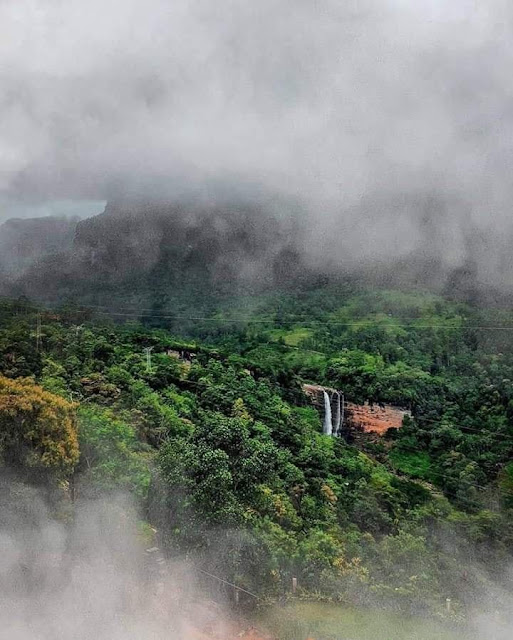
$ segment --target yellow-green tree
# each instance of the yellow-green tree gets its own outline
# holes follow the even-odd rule
[[[61,474],[70,472],[78,460],[79,452],[75,413],[75,405],[58,396],[46,391],[29,378],[10,379],[0,375],[0,454],[5,464]]]

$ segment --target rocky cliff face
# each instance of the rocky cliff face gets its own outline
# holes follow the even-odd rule
[[[71,250],[76,229],[79,219],[62,217],[42,217],[30,219],[10,219],[0,226],[0,266],[4,273],[16,275],[45,257]]]
[[[150,204],[126,205],[113,203],[108,205],[104,213],[84,221],[78,225],[74,245],[77,260],[89,265],[90,269],[108,278],[124,279],[133,275],[148,274],[171,275],[185,278],[196,273],[207,279],[211,284],[235,281],[253,282],[278,279],[283,263],[291,260],[291,254],[296,255],[290,223],[281,222],[261,210],[246,206],[234,207],[194,207]]]
[[[357,263],[343,267],[323,256],[323,236],[305,232],[300,214],[291,211],[288,203],[281,211],[278,205],[170,203],[133,201],[116,201],[108,204],[104,212],[88,219],[48,218],[9,221],[0,227],[0,292],[12,296],[22,295],[54,301],[72,298],[86,304],[112,305],[117,303],[167,308],[179,297],[188,298],[184,307],[190,308],[191,297],[205,298],[214,294],[249,294],[275,288],[313,286],[326,281],[343,278],[372,286],[427,288],[459,299],[510,304],[508,294],[480,286],[472,264],[446,273],[442,264],[422,255],[396,259],[392,256],[383,263],[363,259]],[[362,248],[356,245],[353,252],[358,253]]]
[[[404,416],[411,416],[411,412],[405,409],[387,404],[383,405],[367,403],[363,405],[359,405],[352,403],[346,403],[347,420],[351,427],[358,429],[366,433],[375,433],[381,435],[385,434],[391,428],[398,429],[402,427]]]
[[[236,292],[242,289],[259,290],[289,282],[301,276],[303,271],[298,244],[297,220],[278,218],[262,209],[245,205],[235,206],[194,206],[153,203],[114,202],[108,204],[103,213],[70,226],[65,237],[56,233],[52,243],[53,251],[48,250],[49,242],[43,243],[45,250],[15,237],[11,241],[14,252],[24,251],[23,274],[16,273],[10,289],[31,296],[43,296],[53,299],[69,295],[88,300],[99,292],[107,292],[110,300],[127,294],[145,297],[148,291],[172,293],[189,288],[207,292]],[[29,221],[26,226],[34,236],[38,236],[38,221]]]

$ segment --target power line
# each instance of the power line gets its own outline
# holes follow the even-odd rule
[[[438,477],[448,479],[462,483],[466,483],[470,486],[486,491],[490,490],[493,487],[481,485],[470,480],[459,478],[434,470],[428,472]],[[196,381],[183,381],[194,386],[211,387],[215,387],[219,385],[208,383],[204,383]],[[461,496],[449,492],[442,488],[439,489],[445,494],[443,495],[451,495],[455,498],[460,498]],[[422,480],[422,478],[411,476],[411,474],[404,474],[409,476],[414,483],[418,479]],[[322,408],[324,406],[319,402],[312,401],[311,404]],[[416,450],[410,450],[413,452],[419,452]]]
[[[457,325],[435,323],[423,324],[391,323],[384,323],[380,321],[372,320],[365,320],[348,322],[346,321],[317,321],[313,320],[303,324],[304,329],[309,327],[306,325],[323,326],[362,327],[374,326],[382,328],[405,328],[413,330],[420,329],[438,329],[457,330],[457,331],[470,329],[481,330],[496,330],[513,331],[513,325],[509,326],[489,325]],[[269,324],[273,322],[284,323],[299,324],[294,320],[286,321],[273,319],[251,318],[219,318],[208,316],[193,316],[169,314],[149,314],[134,312],[129,313],[112,311],[96,311],[96,313],[117,317],[141,317],[180,320],[186,320],[196,322],[209,322],[223,324],[243,323],[254,324]]]
[[[453,424],[450,427],[463,431],[469,431],[481,434],[485,434],[493,437],[504,438],[505,434],[492,432],[486,429],[474,429],[463,425]],[[323,408],[324,404],[321,402],[313,399],[304,392],[294,389],[286,389],[284,393],[287,395],[292,395],[302,399],[308,398],[310,404],[319,408]],[[183,379],[177,379],[174,381],[195,386],[208,387],[226,387],[227,385],[223,383],[209,383]],[[423,421],[442,426],[439,421],[427,419],[420,417],[411,416],[411,419],[416,422]],[[346,398],[344,405],[347,410],[352,411],[348,404],[358,404]],[[319,385],[320,388],[324,388],[324,385]]]
[[[215,387],[226,387],[226,383],[210,383],[180,378],[176,378],[173,383],[181,383],[185,385],[189,385],[206,388]],[[289,388],[284,390],[285,395],[292,395],[302,400],[308,398],[310,404],[323,409],[324,404],[311,398],[304,391]],[[504,438],[505,434],[492,432],[487,429],[477,429],[457,424],[451,424],[450,426],[461,431],[466,431],[481,434],[485,434],[492,437]],[[440,424],[441,420],[435,420],[426,418],[419,416],[410,416],[416,422],[426,422],[440,426],[446,426]],[[147,372],[151,370],[151,354],[154,348],[153,346],[144,348],[146,359]],[[348,403],[355,404],[351,399],[346,398],[345,404],[346,408]],[[264,343],[259,346],[268,346],[275,343]],[[279,345],[296,349],[300,348],[287,345]],[[327,355],[322,352],[313,351],[313,353],[317,353],[321,355]],[[325,384],[318,387],[324,388]],[[376,405],[381,403],[372,403]],[[272,383],[269,384],[272,388]]]
[[[486,486],[467,479],[453,476],[439,471],[433,470],[429,470],[426,474],[455,481],[459,483],[465,483],[471,486],[482,490],[487,491],[494,487],[490,485]],[[411,474],[404,474],[417,479],[428,481],[422,478],[418,473],[416,477]],[[412,453],[417,453],[419,450],[410,449],[409,451]],[[441,490],[444,491],[443,487]]]
[[[432,475],[436,475],[438,477],[442,477],[447,479],[456,480],[459,482],[465,482],[474,487],[484,490],[488,490],[491,488],[468,480],[457,478],[448,474],[433,470],[433,471],[428,472]],[[208,383],[204,383],[196,381],[183,381],[189,384],[193,384],[195,386],[209,387],[224,386]],[[324,406],[322,403],[311,400],[311,404],[320,408]],[[417,450],[410,450],[413,452],[417,452]],[[289,390],[293,392],[295,390]],[[502,434],[496,434],[498,436]],[[489,433],[484,430],[484,432]]]
[[[462,431],[467,431],[472,433],[483,434],[487,434],[493,437],[497,437],[504,438],[507,434],[490,431],[487,429],[478,429],[462,425],[454,424],[446,425],[440,424],[443,419],[439,420],[435,420],[427,418],[421,417],[423,416],[418,417],[412,416],[412,419],[416,422],[425,422],[441,426],[445,426],[452,427],[458,429]],[[513,438],[513,433],[509,434]]]
[[[189,385],[206,388],[222,387],[227,385],[205,382],[201,382],[193,380],[182,380],[178,381]],[[482,430],[476,429],[476,433],[485,433],[488,435],[503,438],[503,434],[495,434],[484,429]],[[318,408],[324,408],[324,404],[315,400],[310,399],[309,403]],[[453,480],[456,479],[452,476],[433,471],[432,473],[438,476]],[[307,395],[292,389],[287,390],[293,395],[295,394],[299,395],[301,393],[301,398],[303,398]],[[473,483],[472,485],[485,490],[487,487]],[[456,428],[465,429],[463,426],[454,425]],[[347,407],[347,402],[345,402],[345,407],[349,410],[351,409]]]
[[[276,346],[302,352],[313,353],[324,356],[328,355],[323,352],[310,349],[303,349],[294,345],[279,344],[275,342],[266,342],[264,343],[259,343],[256,348],[263,346]],[[504,434],[491,432],[486,429],[478,429],[456,424],[449,425],[461,431],[471,432],[479,434],[485,434],[492,438],[496,437],[503,438]],[[146,347],[145,350],[147,371],[151,372],[151,353],[154,347]],[[441,426],[439,421],[418,416],[411,416],[415,422],[425,422]],[[295,396],[302,399],[306,398],[304,392],[293,389],[287,389],[286,394]],[[37,341],[36,349],[39,349],[41,334],[41,314],[38,312],[38,329],[36,337]],[[200,386],[216,386],[215,384],[201,383],[189,380],[180,380],[175,382],[183,382],[189,385]],[[321,404],[310,399],[310,403],[321,408],[325,405]],[[78,336],[78,330],[84,325],[81,325],[75,329]]]
[[[247,594],[258,600],[261,600],[260,596],[253,593],[248,590],[237,585],[220,577],[198,568],[197,570],[201,573],[210,577],[224,584],[231,586],[237,590]]]
[[[103,315],[118,317],[132,317],[139,318],[143,316],[147,318],[179,320],[186,320],[196,322],[208,322],[224,324],[242,323],[255,324],[267,324],[271,323],[286,324],[298,324],[297,320],[304,320],[302,315],[292,316],[288,315],[287,319],[276,318],[275,315],[266,317],[258,316],[244,316],[231,318],[196,315],[189,315],[166,313],[147,313],[145,308],[138,308],[128,311],[116,311],[115,309],[100,305],[82,305],[73,312],[77,313],[84,313],[91,311]],[[382,328],[432,329],[462,330],[471,329],[482,330],[513,331],[513,324],[509,325],[459,324],[458,325],[436,322],[431,322],[420,324],[416,324],[401,322],[388,322],[386,317],[369,319],[363,317],[358,320],[307,320],[306,325],[321,326],[361,327],[375,326]],[[401,320],[407,320],[418,321],[419,317],[401,317]],[[62,307],[56,306],[52,310],[67,312]]]
[[[233,318],[217,318],[210,316],[188,316],[173,314],[167,312],[159,313],[155,313],[154,308],[140,307],[120,309],[116,310],[105,305],[80,305],[80,309],[97,310],[105,310],[106,313],[111,313],[133,315],[143,314],[149,317],[158,317],[188,319],[214,320],[235,322],[242,321],[253,321],[260,320],[263,322],[271,321],[282,322],[290,322],[313,315],[306,311],[301,314],[294,314],[286,313],[286,318],[277,318],[276,315],[280,313],[279,310],[269,315],[265,316],[257,313],[253,315],[245,315]],[[388,319],[397,317],[402,321],[408,320],[413,321],[422,320],[417,316],[397,316],[378,312],[379,318],[368,319],[368,314],[364,316],[357,316],[350,320],[331,320],[327,321],[319,320],[312,320],[311,322],[323,324],[353,324],[358,325],[364,323],[372,323],[376,322],[385,323]],[[506,328],[513,329],[513,323],[510,325],[491,325],[494,328]],[[460,325],[461,327],[470,328],[483,328],[483,325]],[[436,323],[428,326],[447,326],[453,329],[454,325],[440,325],[440,323]],[[456,318],[446,318],[446,321],[453,320],[460,320],[461,316]],[[402,324],[398,325],[396,323],[383,326],[403,326]],[[486,329],[489,325],[484,325]],[[148,314],[144,312],[153,312]]]
[[[197,321],[210,320],[210,321],[235,322],[240,321],[223,318],[212,318],[197,316],[168,316],[154,315],[150,317],[165,317],[180,318]],[[461,431],[466,431],[488,435],[490,437],[504,437],[503,434],[495,433],[485,429],[475,429],[461,425],[451,425]],[[41,346],[41,314],[40,311],[37,315],[36,344],[36,350],[39,351]],[[500,327],[472,325],[456,327],[452,326],[443,328],[459,329],[468,328],[491,329],[503,329],[512,330],[513,327]],[[189,380],[179,381],[177,382],[183,382],[188,385],[208,387],[215,387],[215,384],[203,383]],[[151,371],[151,352],[153,347],[145,347],[147,371]],[[274,342],[268,342],[257,346],[267,346],[274,345],[302,351],[299,347],[295,347],[292,345],[278,345]],[[362,323],[319,322],[319,324],[343,324],[346,326],[361,326]],[[412,418],[418,422],[428,422],[434,424],[439,424],[439,421],[419,417]],[[455,480],[455,477],[435,471],[429,472],[438,477],[443,477]],[[473,486],[486,490],[487,487],[462,479],[457,479],[460,482],[467,482]],[[304,399],[304,393],[290,389],[286,393],[293,394],[300,394]],[[107,311],[99,313],[114,315],[129,315]],[[401,325],[415,329],[422,325],[415,325],[412,327],[409,325]],[[424,325],[427,327],[442,327],[443,325]],[[321,406],[321,403],[312,402],[313,405]],[[314,352],[322,355],[326,355],[323,352]],[[269,321],[265,320],[259,320],[263,323]],[[387,326],[402,326],[388,324]],[[250,322],[255,322],[255,320],[247,320]],[[369,320],[364,324],[370,324]],[[313,350],[306,350],[313,353]]]

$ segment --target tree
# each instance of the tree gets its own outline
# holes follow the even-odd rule
[[[58,396],[44,390],[29,378],[21,378],[14,380],[0,376],[0,451],[5,463],[17,467],[23,467],[40,471],[47,471],[60,475],[71,472],[79,458],[79,452],[75,413],[75,405]]]
[[[170,438],[159,451],[160,468],[169,492],[170,505],[176,519],[184,526],[192,522],[194,531],[203,524],[228,526],[241,523],[246,510],[260,494],[259,486],[274,479],[279,461],[279,453],[265,426],[240,417],[228,417],[212,412],[205,412],[200,418],[193,431],[185,437]]]
[[[82,486],[87,492],[127,490],[141,496],[146,494],[150,479],[149,465],[142,452],[143,445],[138,442],[134,428],[123,420],[116,417],[110,410],[94,406],[85,406],[80,407],[78,419],[79,424],[80,464],[78,469],[80,473]]]

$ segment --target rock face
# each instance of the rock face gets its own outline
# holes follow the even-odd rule
[[[0,226],[0,265],[4,273],[11,274],[16,274],[45,257],[71,250],[76,229],[79,219],[75,217],[73,218],[48,216],[39,218],[25,219],[10,219]]]
[[[106,306],[134,306],[166,309],[191,308],[191,298],[200,301],[214,294],[247,296],[257,291],[288,288],[315,287],[328,282],[355,282],[381,286],[423,286],[437,290],[444,281],[450,283],[451,294],[477,300],[473,285],[476,275],[471,264],[450,274],[431,256],[390,256],[382,262],[362,256],[341,264],[326,254],[322,230],[313,232],[305,212],[296,204],[268,199],[264,204],[199,202],[191,203],[172,203],[120,200],[109,203],[103,213],[85,220],[52,217],[27,220],[11,220],[0,227],[0,292],[14,297],[22,295],[54,302],[65,299],[86,304]],[[485,292],[488,299],[492,294],[489,286]]]
[[[354,428],[359,429],[366,433],[376,433],[382,436],[389,428],[394,428],[398,429],[402,426],[403,418],[411,413],[404,409],[390,405],[380,405],[367,403],[363,405],[359,405],[351,403],[346,403],[347,422]]]
[[[314,401],[318,401],[319,397],[322,396],[323,390],[331,394],[337,391],[335,389],[330,387],[319,385],[308,384],[304,384],[302,388],[305,394],[310,397]]]
[[[113,303],[134,298],[140,306],[152,304],[147,297],[174,299],[182,293],[191,297],[191,291],[199,299],[214,292],[229,294],[273,287],[284,282],[297,282],[305,275],[298,248],[297,219],[276,214],[255,206],[178,205],[157,203],[112,202],[99,215],[62,227],[56,223],[32,221],[26,226],[32,235],[30,243],[18,229],[25,221],[10,225],[18,231],[5,236],[5,242],[11,246],[10,273],[17,275],[10,288],[18,294],[53,299],[71,296],[84,302]],[[44,227],[45,233],[37,231],[38,225]],[[20,267],[22,261],[24,272],[19,276]]]
[[[343,403],[343,411],[341,428],[341,432],[353,429],[367,433],[375,433],[382,436],[390,428],[400,428],[406,415],[411,416],[411,412],[406,409],[386,404],[372,404],[366,403],[361,405],[345,401]],[[304,392],[320,410],[323,406],[322,397],[325,392],[332,398],[338,393],[343,393],[332,388],[319,385],[304,384],[303,387]]]
[[[104,213],[81,222],[77,228],[74,244],[76,259],[88,265],[91,270],[109,278],[127,278],[135,273],[157,275],[175,280],[180,277],[199,276],[212,282],[277,280],[282,272],[290,276],[297,258],[291,238],[291,224],[281,221],[258,208],[249,206],[217,207],[135,203],[109,203]]]

